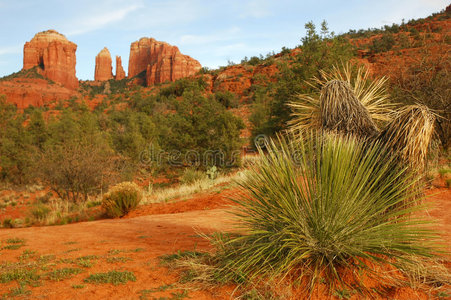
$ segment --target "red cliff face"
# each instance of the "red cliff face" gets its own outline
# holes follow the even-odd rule
[[[130,79],[144,71],[146,72],[146,81],[147,85],[151,85],[168,81],[172,81],[195,74],[201,67],[200,63],[196,60],[186,55],[181,54],[178,48],[163,42],[159,42],[152,38],[141,38],[140,40],[131,44],[128,75]]]
[[[115,79],[117,80],[121,80],[125,78],[125,72],[122,66],[121,58],[120,56],[116,56],[116,72]]]
[[[58,84],[52,84],[45,79],[31,78],[15,78],[8,80],[0,81],[0,95],[4,94],[8,102],[16,105],[20,109],[26,108],[30,105],[38,107],[50,102],[65,100],[75,96],[75,97],[79,96],[75,90],[66,88]]]
[[[72,89],[78,88],[78,80],[75,73],[76,57],[75,53],[77,48],[76,44],[67,40],[65,36],[53,30],[48,30],[37,34],[36,34],[33,39],[24,45],[24,52],[23,69],[26,70],[38,66],[38,72],[47,78],[61,84],[66,87]]]
[[[109,51],[105,46],[98,54],[95,59],[95,71],[94,80],[97,81],[106,81],[113,78],[112,67],[112,60],[111,55]]]

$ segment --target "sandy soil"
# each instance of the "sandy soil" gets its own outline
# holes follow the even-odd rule
[[[430,207],[428,211],[429,216],[437,221],[436,229],[440,232],[443,239],[444,244],[447,245],[448,252],[451,252],[451,189],[442,188],[440,189],[433,189],[426,192],[427,197],[426,200]]]
[[[228,230],[230,226],[230,218],[223,209],[205,211],[195,211],[178,214],[151,215],[128,219],[106,220],[73,224],[62,226],[25,228],[0,231],[0,237],[3,241],[8,238],[18,238],[25,239],[27,245],[17,250],[3,250],[0,257],[2,261],[17,261],[17,257],[26,249],[36,251],[41,255],[55,255],[60,259],[67,259],[90,255],[96,255],[100,257],[108,257],[111,250],[125,251],[116,256],[133,258],[133,260],[122,263],[107,263],[105,259],[100,258],[94,266],[70,279],[58,282],[46,281],[41,287],[31,288],[33,297],[53,299],[99,299],[103,298],[126,299],[138,299],[141,290],[156,288],[177,282],[178,277],[176,272],[172,272],[161,266],[158,256],[175,253],[179,250],[206,250],[210,248],[207,242],[197,234],[201,232],[206,233],[223,230]],[[134,273],[138,281],[119,286],[86,284],[83,289],[74,289],[71,285],[84,284],[83,279],[93,273],[106,272],[112,270],[126,270]],[[217,291],[203,292],[189,292],[191,299],[211,299],[226,298],[227,289],[218,289]],[[17,284],[0,284],[0,290],[2,295]],[[178,290],[171,289],[163,293],[153,293],[151,297],[169,296]],[[142,249],[138,252],[133,252],[135,249]]]
[[[4,241],[9,238],[20,238],[26,241],[24,246],[16,250],[1,250],[0,261],[16,262],[25,249],[35,251],[40,255],[55,255],[57,259],[75,259],[82,256],[91,255],[98,256],[93,266],[68,280],[56,281],[45,280],[41,286],[28,288],[33,292],[26,297],[33,299],[138,299],[143,295],[143,290],[160,289],[178,281],[180,274],[163,266],[158,256],[175,253],[180,250],[210,250],[211,246],[198,234],[231,230],[233,220],[223,207],[228,204],[221,194],[206,194],[175,204],[163,204],[143,206],[127,218],[111,220],[104,220],[49,227],[37,227],[0,230],[0,240]],[[436,189],[427,193],[431,195],[427,200],[436,206],[428,212],[438,220],[438,225],[448,246],[451,246],[451,189]],[[103,284],[99,285],[82,282],[85,278],[94,273],[112,271],[110,270],[132,271],[138,280],[122,285]],[[229,286],[206,291],[188,291],[188,299],[229,299],[235,287]],[[153,291],[147,294],[147,299],[158,299],[162,297],[175,297],[175,293],[182,291],[174,286],[164,291]],[[401,288],[395,295],[400,299],[419,299],[428,298],[424,295]],[[0,294],[5,294],[18,283],[0,284]],[[131,258],[129,261],[110,263],[107,259],[114,256]],[[85,285],[77,290],[72,285]],[[62,263],[57,267],[67,266]]]

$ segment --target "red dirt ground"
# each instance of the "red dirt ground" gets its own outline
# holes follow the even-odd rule
[[[199,232],[208,233],[219,231],[227,231],[233,228],[233,219],[224,209],[229,203],[224,197],[224,193],[197,195],[190,199],[176,203],[147,205],[140,208],[125,218],[112,220],[104,220],[49,227],[37,227],[0,230],[0,240],[4,241],[9,238],[18,238],[25,239],[25,246],[17,250],[1,250],[0,261],[16,262],[25,249],[36,251],[40,255],[56,255],[57,259],[75,258],[87,255],[96,255],[100,257],[94,266],[71,278],[58,282],[46,280],[38,287],[29,287],[32,293],[29,297],[33,298],[60,299],[139,299],[141,290],[147,290],[177,283],[180,274],[161,265],[159,255],[172,254],[180,250],[194,250],[204,251],[212,249],[208,242],[199,236]],[[438,220],[438,226],[447,245],[451,245],[451,189],[435,189],[427,192],[431,196],[427,200],[436,206],[428,211],[430,215]],[[96,285],[82,282],[91,274],[112,270],[125,270],[134,272],[137,281],[116,286],[109,284]],[[234,289],[233,285],[204,291],[189,290],[189,299],[230,299]],[[390,296],[396,299],[428,299],[427,295],[409,288],[401,287],[391,292]],[[112,256],[109,250],[125,250],[116,256],[128,257],[133,260],[125,262],[109,263],[105,260]],[[165,291],[153,292],[147,295],[148,299],[163,297],[172,297],[170,293],[181,292],[175,286]],[[18,283],[0,284],[0,294],[5,294]],[[84,284],[84,288],[76,289],[71,286]],[[129,251],[138,248],[143,248],[138,252]],[[63,264],[57,267],[67,266]]]
[[[426,201],[431,204],[431,208],[428,209],[428,213],[432,218],[437,220],[437,224],[436,228],[441,234],[443,238],[444,242],[448,247],[448,251],[451,251],[451,189],[443,188],[438,189],[427,190],[426,194],[427,196]]]

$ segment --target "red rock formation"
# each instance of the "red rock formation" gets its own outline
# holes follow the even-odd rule
[[[67,40],[65,36],[52,29],[36,34],[31,41],[25,43],[24,48],[23,69],[26,70],[38,66],[38,72],[47,78],[61,84],[66,87],[72,89],[78,88],[78,80],[75,73],[76,57],[75,53],[77,48],[76,44]]]
[[[240,65],[236,65],[227,68],[220,73],[214,80],[213,92],[222,91],[229,91],[241,96],[245,94],[251,86],[251,80],[253,73],[253,69],[245,66]]]
[[[105,46],[98,54],[95,59],[95,71],[94,80],[97,81],[106,81],[113,78],[112,67],[112,60],[111,55],[109,51]]]
[[[130,51],[128,75],[131,78],[145,71],[146,73],[146,81],[147,85],[151,85],[168,81],[172,81],[195,74],[201,67],[200,63],[196,60],[186,55],[181,54],[178,48],[163,42],[159,42],[152,38],[141,38],[140,40],[131,44]]]
[[[50,102],[56,102],[62,100],[66,100],[78,95],[76,91],[64,87],[58,84],[51,84],[47,79],[27,78],[13,78],[15,79],[0,81],[0,95],[4,94],[8,102],[16,105],[20,109],[26,108],[30,105],[38,107]]]
[[[116,56],[116,72],[115,79],[117,80],[121,80],[125,78],[126,77],[125,72],[122,66],[121,58],[120,56]]]

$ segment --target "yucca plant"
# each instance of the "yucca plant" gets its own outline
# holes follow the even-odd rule
[[[241,191],[234,200],[240,208],[233,212],[239,217],[239,231],[244,234],[227,240],[219,239],[214,240],[218,248],[217,257],[220,267],[219,278],[243,283],[262,280],[295,278],[309,281],[308,287],[311,291],[321,277],[330,286],[340,281],[340,271],[347,268],[368,269],[374,264],[396,264],[396,259],[413,255],[428,257],[437,249],[434,243],[437,235],[425,226],[425,220],[413,216],[412,212],[422,208],[418,206],[401,206],[397,204],[410,200],[414,190],[408,188],[418,179],[404,169],[393,170],[391,159],[379,144],[364,145],[354,137],[328,134],[324,135],[311,133],[284,137],[268,142],[265,154],[261,152],[261,159],[251,170],[246,180],[240,183]]]
[[[394,112],[392,120],[379,135],[377,138],[381,143],[386,145],[395,156],[400,164],[408,165],[413,171],[421,173],[424,169],[427,157],[427,152],[433,135],[436,116],[427,106],[415,104],[403,107]]]
[[[340,80],[348,83],[352,90],[355,96],[368,112],[371,118],[379,127],[390,120],[390,113],[394,107],[389,100],[389,95],[386,88],[387,77],[372,79],[368,68],[364,66],[356,68],[350,62],[340,65],[335,66],[329,71],[321,70],[319,76],[313,78],[308,84],[313,88],[313,94],[299,94],[296,100],[288,104],[292,110],[292,119],[289,123],[290,128],[296,132],[300,130],[320,129],[321,125],[320,98],[321,90],[326,83],[333,80]]]
[[[364,138],[373,137],[377,135],[377,131],[376,126],[371,117],[368,111],[359,100],[358,100],[349,84],[345,81],[339,80],[333,80],[326,83],[321,90],[320,99],[320,114],[321,128],[327,131],[346,135],[349,134]]]

